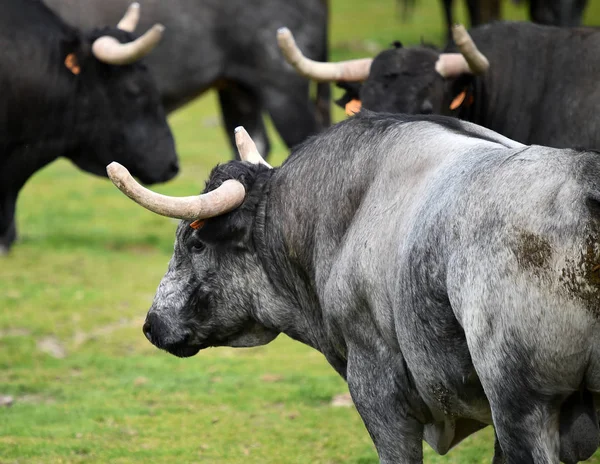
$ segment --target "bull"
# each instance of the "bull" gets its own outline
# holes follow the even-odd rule
[[[528,0],[528,7],[529,15],[532,21],[541,24],[569,27],[579,26],[582,20],[583,14],[589,0]],[[501,0],[466,0],[466,4],[470,19],[470,23],[473,27],[493,21],[501,19]],[[442,0],[442,5],[448,30],[449,31],[454,23],[453,18],[452,11],[454,0]],[[521,3],[523,0],[514,0],[515,3]]]
[[[291,147],[329,124],[330,100],[329,84],[318,84],[316,105],[310,100],[308,83],[296,75],[284,61],[272,39],[272,32],[287,24],[295,30],[299,42],[310,58],[327,62],[328,50],[327,39],[328,11],[327,0],[305,0],[298,2],[283,0],[239,0],[204,2],[193,0],[170,0],[161,2],[145,0],[140,26],[147,27],[157,20],[176,33],[166,35],[152,55],[147,57],[146,62],[157,83],[163,104],[168,112],[174,111],[210,89],[217,90],[224,126],[234,148],[233,129],[242,123],[253,136],[263,153],[268,154],[270,146],[262,116],[268,114],[285,143]],[[43,0],[69,23],[85,29],[115,22],[129,0]]]
[[[336,63],[317,63],[304,59],[299,49],[295,46],[290,31],[285,28],[278,32],[279,41],[288,58],[300,72],[315,79],[344,81],[348,92],[340,103],[359,98],[364,108],[375,111],[417,114],[431,113],[455,116],[489,128],[510,138],[528,144],[538,144],[562,148],[577,146],[600,148],[600,125],[596,116],[600,95],[596,81],[600,71],[600,61],[595,55],[600,46],[600,30],[589,28],[561,28],[516,22],[500,22],[473,28],[470,36],[461,25],[452,29],[456,43],[443,52],[427,46],[399,47],[384,51],[375,58]]]
[[[182,358],[214,346],[250,347],[267,344],[281,332],[320,351],[347,383],[354,402],[373,440],[382,463],[422,463],[422,439],[443,455],[467,436],[493,423],[501,452],[508,464],[575,462],[588,458],[598,446],[599,431],[594,402],[600,388],[598,341],[600,301],[600,157],[594,152],[523,145],[468,122],[436,116],[385,115],[364,111],[298,146],[280,168],[270,169],[242,128],[236,132],[242,160],[219,166],[212,170],[203,195],[181,198],[158,195],[137,184],[117,162],[106,168],[116,186],[145,208],[162,215],[182,219],[176,233],[174,252],[142,329],[152,344]],[[571,433],[575,423],[583,434]]]
[[[15,213],[16,201],[21,188],[34,173],[62,155],[83,170],[93,174],[105,176],[105,164],[115,158],[131,166],[133,173],[147,184],[166,181],[177,175],[178,165],[174,143],[155,84],[145,66],[137,60],[148,54],[161,38],[163,27],[157,24],[137,39],[132,35],[139,12],[134,4],[116,28],[104,28],[84,33],[68,25],[38,0],[4,0],[0,17],[0,86],[2,93],[0,104],[0,254],[8,251],[16,237]]]

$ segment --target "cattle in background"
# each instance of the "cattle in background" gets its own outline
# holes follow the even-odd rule
[[[288,30],[279,31],[279,39],[290,60],[304,75],[323,80],[344,80],[349,93],[342,100],[360,99],[364,108],[380,112],[431,113],[455,116],[489,128],[522,143],[562,147],[582,146],[600,149],[600,121],[597,116],[600,99],[600,87],[596,84],[600,72],[600,60],[596,53],[600,48],[600,30],[589,28],[560,28],[521,22],[498,22],[471,29],[472,40],[461,25],[453,29],[455,40],[461,47],[451,46],[444,53],[428,46],[399,47],[381,52],[374,60],[367,59],[348,62],[322,64],[303,59]]]
[[[114,183],[130,197],[152,211],[182,220],[177,230],[173,256],[142,328],[152,344],[182,358],[213,346],[256,346],[268,343],[282,332],[320,351],[348,384],[352,398],[375,444],[382,463],[422,463],[423,438],[442,455],[467,436],[493,423],[507,464],[558,462],[559,454],[568,463],[588,458],[598,446],[599,435],[593,395],[600,393],[599,313],[600,309],[600,157],[591,152],[523,145],[468,122],[436,116],[382,115],[365,111],[308,140],[294,151],[279,169],[266,167],[244,130],[236,131],[242,159],[213,169],[204,194],[193,200],[159,196],[135,183],[122,166],[113,163],[107,168]],[[569,433],[571,423],[584,424],[583,435]]]
[[[286,24],[294,28],[299,42],[310,58],[327,62],[328,0],[247,0],[207,1],[190,0],[142,1],[141,27],[147,27],[157,21],[165,25],[170,33],[166,34],[161,43],[146,62],[157,82],[163,103],[168,112],[175,110],[211,88],[217,90],[224,125],[233,149],[235,145],[231,135],[236,125],[244,124],[265,154],[269,152],[269,144],[263,119],[263,114],[268,114],[285,143],[291,147],[330,124],[330,84],[318,84],[317,89],[316,105],[310,100],[308,83],[297,76],[283,60],[272,38],[274,31]],[[56,11],[68,22],[78,27],[89,28],[116,21],[129,0],[44,0],[46,4]]]
[[[131,33],[135,27],[136,7],[131,9],[117,28],[102,28],[85,34],[67,25],[38,0],[3,0],[0,18],[0,142],[0,254],[6,253],[16,238],[15,211],[17,197],[24,184],[35,172],[62,155],[82,169],[96,175],[106,176],[104,167],[110,160],[119,159],[131,166],[133,173],[146,183],[165,182],[177,174],[178,166],[174,143],[155,84],[145,66],[137,61],[151,51],[162,36],[162,26],[156,25],[136,40]]]
[[[528,2],[528,9],[531,20],[535,23],[565,27],[573,27],[581,24],[584,11],[587,4],[588,0],[512,0],[516,3]],[[501,19],[501,0],[465,0],[469,15],[470,25],[473,27]],[[448,33],[450,35],[451,28],[454,23],[452,11],[454,0],[442,0],[442,5]],[[415,0],[404,0],[406,10]]]

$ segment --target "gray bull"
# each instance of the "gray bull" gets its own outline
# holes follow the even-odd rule
[[[476,125],[448,118],[363,113],[305,142],[276,170],[265,165],[243,130],[237,132],[242,160],[215,167],[203,195],[181,199],[157,195],[136,184],[120,164],[107,168],[114,183],[137,202],[159,214],[183,219],[177,230],[173,256],[144,323],[144,333],[153,344],[177,356],[191,356],[210,346],[258,346],[269,342],[282,332],[320,351],[348,384],[353,400],[375,444],[382,463],[422,463],[422,439],[442,455],[467,436],[493,423],[507,464],[558,463],[560,454],[576,450],[564,460],[569,463],[588,458],[599,444],[593,396],[600,392],[599,341],[600,289],[600,158],[595,152],[525,146]],[[573,414],[568,398],[581,393],[589,406],[583,431],[592,441],[581,442],[582,435],[568,433]]]
[[[168,32],[152,55],[147,57],[146,63],[157,82],[164,106],[170,112],[182,106],[212,87],[218,91],[222,115],[228,136],[233,134],[234,126],[244,124],[266,153],[270,150],[263,120],[263,112],[267,112],[271,117],[277,130],[287,145],[291,147],[329,124],[329,84],[320,84],[317,88],[317,107],[309,100],[308,83],[296,75],[283,60],[272,38],[276,29],[286,24],[293,27],[298,41],[310,57],[323,61],[327,60],[327,29],[328,13],[326,0],[304,0],[300,2],[290,2],[286,0],[233,0],[223,1],[173,0],[157,1],[141,0],[143,10],[139,25],[142,29],[156,22],[164,24]],[[56,11],[68,22],[83,29],[116,22],[131,0],[43,0],[46,4]]]

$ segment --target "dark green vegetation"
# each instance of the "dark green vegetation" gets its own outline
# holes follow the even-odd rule
[[[58,162],[36,175],[24,189],[18,204],[20,239],[9,258],[0,259],[0,395],[12,395],[15,404],[9,408],[0,406],[0,463],[278,463],[377,463],[377,456],[355,409],[331,406],[332,398],[348,390],[320,354],[282,336],[267,347],[249,350],[211,349],[185,361],[156,350],[143,337],[140,326],[171,253],[176,223],[147,212],[126,199],[108,181],[84,175],[66,162]],[[398,19],[395,0],[333,0],[331,41],[335,59],[371,55],[396,39],[408,44],[421,40],[439,42],[443,36],[441,11],[437,0],[418,0],[419,5],[406,24]],[[231,156],[219,120],[215,97],[212,93],[170,118],[182,158],[182,174],[174,181],[157,189],[163,193],[187,195],[200,191],[211,167]],[[493,445],[490,429],[464,442],[446,457],[438,457],[426,446],[426,462],[467,463],[490,463]],[[600,23],[600,6],[592,2],[586,21]],[[506,1],[507,17],[523,19],[525,12]],[[278,164],[287,154],[281,143],[276,141],[272,162]],[[345,116],[336,110],[337,120]]]

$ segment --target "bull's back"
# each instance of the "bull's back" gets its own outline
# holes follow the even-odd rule
[[[136,32],[141,33],[156,23],[164,24],[166,30],[160,43],[144,60],[156,80],[165,105],[169,111],[183,105],[223,80],[230,79],[249,86],[272,85],[281,78],[280,72],[296,77],[295,73],[282,59],[275,38],[277,29],[285,25],[293,30],[300,47],[306,50],[311,57],[320,59],[327,30],[327,4],[321,0],[308,0],[300,2],[290,2],[282,0],[258,0],[250,2],[243,0],[171,0],[167,1],[141,2],[141,16]],[[116,25],[132,0],[42,0],[69,23],[85,30],[108,25]]]
[[[552,149],[534,146],[517,155],[501,160],[474,174],[468,188],[461,192],[448,219],[444,234],[448,250],[447,279],[449,301],[470,345],[502,357],[502,353],[514,353],[512,362],[516,359],[520,360],[513,368],[522,374],[531,369],[529,380],[535,388],[545,386],[555,394],[577,390],[586,379],[584,375],[594,357],[598,338],[597,319],[600,315],[600,184],[600,157],[595,153]],[[473,360],[481,359],[481,353],[472,352]],[[501,362],[499,357],[488,362]]]
[[[600,60],[595,52],[600,46],[600,30],[589,28],[561,28],[528,23],[500,22],[472,29],[472,36],[478,47],[489,59],[491,66],[489,71],[483,78],[486,94],[488,111],[480,123],[509,137],[528,144],[538,144],[561,148],[572,147],[583,147],[596,148],[600,146],[600,125],[596,116],[600,94],[595,78],[600,72]]]

